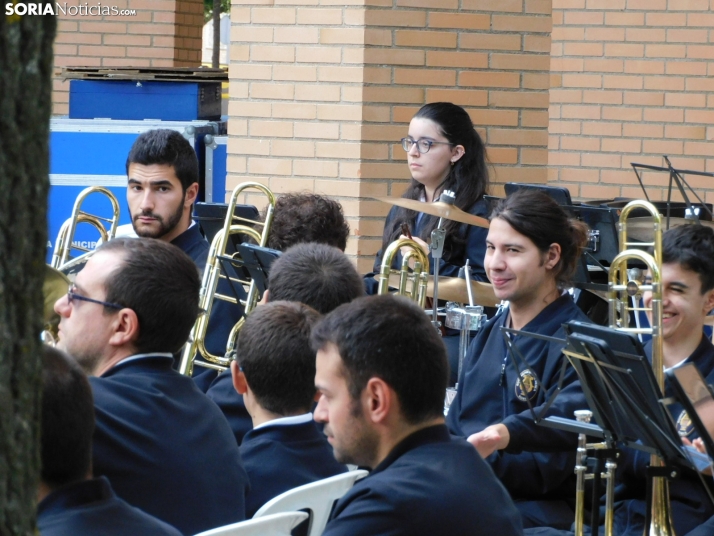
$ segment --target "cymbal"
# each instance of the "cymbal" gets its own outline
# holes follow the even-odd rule
[[[466,280],[456,277],[439,277],[438,291],[440,300],[451,301],[465,304],[469,304],[467,284]],[[475,304],[488,307],[496,307],[501,301],[494,295],[492,284],[476,281],[471,281],[471,285]],[[434,291],[433,276],[429,276],[427,286],[426,296],[433,298]],[[389,286],[395,288],[399,287],[399,273],[394,273],[390,275]],[[373,276],[378,280],[380,275]]]
[[[648,242],[653,240],[653,217],[637,217],[629,218],[626,220],[628,236],[636,240]],[[681,225],[696,224],[695,221],[682,218],[671,217],[669,220],[669,227],[673,228]],[[699,221],[703,225],[714,229],[714,222],[710,221]],[[667,226],[667,220],[663,215],[662,220],[663,229]]]
[[[376,197],[377,200],[393,205],[458,222],[485,228],[489,228],[489,221],[481,217],[472,215],[463,211],[455,206],[442,202],[428,203],[410,199],[389,197]]]

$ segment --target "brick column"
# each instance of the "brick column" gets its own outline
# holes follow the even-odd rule
[[[714,79],[714,19],[709,0],[553,0],[552,67],[549,156],[550,182],[569,187],[573,195],[585,198],[604,198],[618,196],[644,198],[630,163],[635,162],[663,166],[662,154],[668,155],[675,167],[714,172]],[[651,199],[662,199],[668,178],[666,174],[645,173],[644,178]],[[714,201],[714,178],[689,176],[686,180],[710,201]]]
[[[134,10],[134,14],[106,15],[85,15],[67,12],[58,14],[58,31],[55,43],[55,67],[75,66],[98,67],[148,67],[199,66],[201,58],[201,33],[203,21],[203,2],[199,0],[114,0],[104,5],[122,10]],[[68,114],[69,94],[69,83],[55,77],[53,84],[53,114],[64,115]],[[77,5],[86,3],[77,1]],[[75,4],[68,2],[68,7]]]
[[[550,31],[551,27],[550,0],[287,0],[274,7],[269,0],[234,0],[232,6],[228,166],[228,189],[245,180],[258,180],[277,192],[309,190],[339,198],[353,228],[347,252],[356,256],[359,270],[368,271],[381,241],[383,220],[390,207],[369,198],[376,196],[400,196],[409,180],[405,154],[397,141],[406,134],[409,120],[423,103],[449,100],[465,107],[487,143],[494,181],[546,182]]]

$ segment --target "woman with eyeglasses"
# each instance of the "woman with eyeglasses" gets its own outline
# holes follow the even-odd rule
[[[452,103],[441,102],[424,105],[411,120],[407,136],[401,140],[412,177],[410,184],[402,197],[429,203],[436,201],[445,189],[455,192],[455,207],[476,216],[487,217],[488,208],[483,196],[487,193],[489,179],[484,145],[467,112],[461,107]],[[483,267],[488,229],[445,220],[445,244],[440,266],[440,276],[456,277],[460,268],[469,259],[473,278],[482,281],[488,281]],[[386,218],[382,246],[374,263],[374,272],[378,273],[382,260],[382,253],[390,243],[403,236],[401,224],[407,224],[415,241],[419,243],[428,255],[429,249],[427,243],[440,218],[399,207],[393,207]],[[430,273],[433,273],[433,261],[430,255]]]

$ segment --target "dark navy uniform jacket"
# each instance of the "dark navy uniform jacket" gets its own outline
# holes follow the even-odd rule
[[[205,342],[206,349],[214,355],[224,356],[229,333],[242,315],[242,308],[222,300],[216,300],[212,309]],[[199,226],[194,224],[171,242],[191,257],[202,275],[204,272],[210,247],[209,243],[201,233]],[[202,367],[194,367],[193,377],[200,389],[205,392],[217,375],[215,370]],[[218,293],[233,296],[230,283],[222,279],[219,283]],[[239,298],[245,299],[245,293],[239,288]]]
[[[182,536],[178,530],[167,524],[126,503],[115,495],[108,481],[104,478],[97,478],[67,485],[55,490],[39,503],[37,511],[37,520],[38,528],[42,536],[133,536],[142,535],[167,536]]]
[[[498,451],[488,458],[492,468],[515,499],[538,499],[547,496],[562,498],[574,496],[573,473],[577,435],[546,428],[535,424],[527,402],[527,395],[537,414],[556,389],[563,360],[563,344],[539,340],[528,336],[517,336],[512,340],[528,364],[529,374],[521,367],[521,373],[528,387],[528,392],[524,393],[518,380],[518,371],[512,358],[508,355],[503,333],[499,330],[508,319],[508,308],[487,323],[470,346],[459,381],[458,390],[447,417],[447,425],[453,434],[466,437],[494,424],[503,423],[509,429],[510,443],[506,451]],[[550,304],[522,330],[564,339],[562,324],[570,320],[589,321],[566,293]],[[588,408],[575,370],[568,365],[563,389],[547,414],[573,419],[574,410]]]
[[[264,425],[247,433],[243,440],[240,450],[251,485],[250,490],[246,497],[246,517],[251,518],[260,507],[271,499],[293,488],[348,471],[346,467],[335,460],[331,447],[323,434],[318,428],[310,415],[311,421],[295,424]]]
[[[686,534],[686,536],[710,536],[714,535],[714,517],[709,519],[709,520],[692,531]]]
[[[643,532],[646,506],[645,497],[646,467],[650,461],[650,456],[640,451],[624,448],[618,462],[618,470],[619,484],[616,492],[615,521],[618,532],[624,535],[636,534],[640,536]],[[669,482],[672,517],[676,534],[682,535],[692,530],[714,514],[714,508],[697,474],[692,470],[682,468],[680,478]],[[707,337],[703,336],[699,345],[686,362],[695,364],[710,385],[714,382],[714,347]],[[672,404],[669,409],[681,435],[691,440],[697,437],[696,432],[682,420],[682,407],[678,404]],[[675,394],[672,388],[665,380],[665,396],[671,396]],[[645,347],[649,356],[651,352],[651,343]],[[704,476],[705,481],[711,482],[711,477]],[[706,534],[714,535],[714,531]]]
[[[219,374],[205,394],[216,403],[226,418],[235,437],[237,444],[241,445],[245,434],[253,428],[252,420],[246,408],[243,400],[243,396],[236,391],[233,385],[231,371],[227,370]]]
[[[522,534],[520,517],[506,491],[473,447],[462,439],[450,437],[446,426],[438,425],[415,432],[399,443],[379,465],[365,478],[361,480],[337,502],[323,536],[388,535],[420,536],[447,535],[513,536]]]
[[[121,362],[100,377],[90,377],[95,402],[96,424],[93,445],[93,469],[96,476],[107,476],[119,497],[177,528],[184,534],[192,534],[245,519],[244,500],[248,481],[235,440],[221,412],[196,386],[193,381],[172,369],[170,354],[149,354],[145,357]]]

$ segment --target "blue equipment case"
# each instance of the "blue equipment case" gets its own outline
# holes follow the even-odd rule
[[[219,120],[221,115],[222,90],[220,82],[180,82],[141,80],[70,80],[69,119],[76,119],[153,120],[171,121]]]
[[[48,203],[48,242],[47,262],[50,262],[55,240],[62,223],[69,218],[77,195],[87,186],[103,186],[111,190],[121,205],[119,225],[131,223],[126,204],[126,190],[127,180],[125,166],[128,153],[136,138],[143,132],[157,128],[166,128],[180,131],[196,150],[199,161],[199,172],[203,171],[205,154],[204,137],[208,134],[220,134],[225,132],[225,123],[202,121],[125,121],[55,118],[50,121],[50,189]],[[92,194],[82,206],[83,211],[95,214],[111,215],[110,204],[106,198],[98,194]],[[86,224],[79,226],[74,240],[87,247],[95,248],[98,237],[96,231]],[[199,194],[212,185],[206,186],[202,176]]]
[[[228,136],[220,136],[206,135],[204,139],[205,145],[205,179],[206,186],[204,194],[205,201],[209,203],[226,203],[227,149]]]

